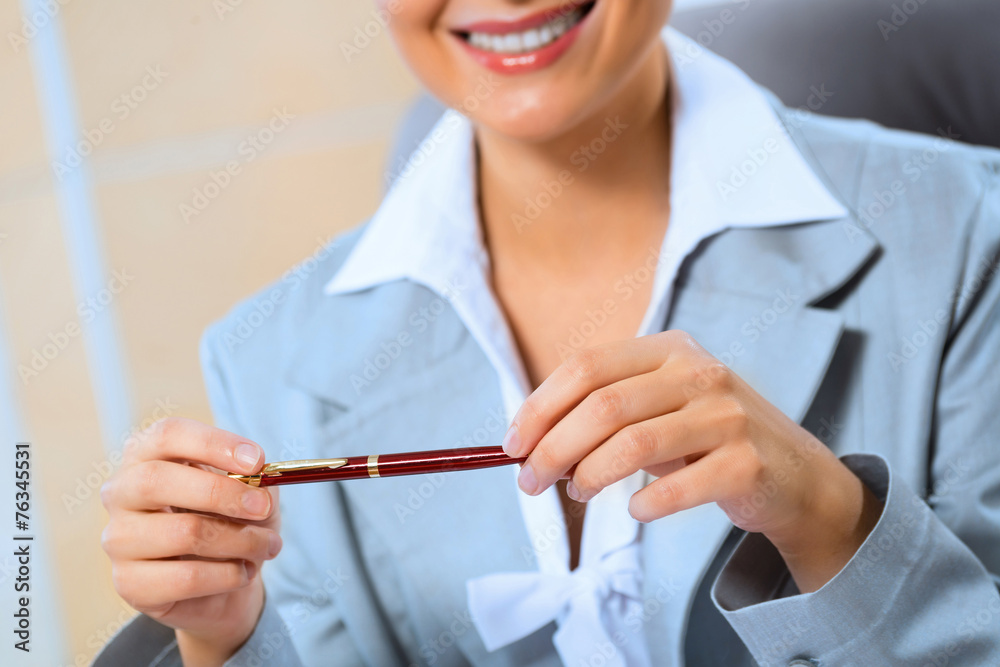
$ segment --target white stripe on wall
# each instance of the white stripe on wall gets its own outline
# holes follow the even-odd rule
[[[89,297],[95,297],[105,288],[110,277],[101,249],[89,161],[85,157],[82,165],[57,178],[53,176],[77,303],[82,303]],[[62,160],[68,148],[77,144],[81,139],[78,118],[58,12],[57,11],[30,41],[30,49],[51,164]],[[114,302],[88,322],[80,321],[104,444],[109,451],[118,447],[123,436],[132,426],[132,412],[117,332]],[[45,0],[22,0],[22,9],[26,17],[52,14],[51,7],[61,5]]]

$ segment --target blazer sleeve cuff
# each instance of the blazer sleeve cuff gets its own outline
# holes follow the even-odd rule
[[[223,666],[225,667],[303,667],[291,640],[291,633],[274,604],[265,596],[265,604],[260,618],[251,636],[237,652]]]
[[[870,454],[851,454],[841,459],[885,505],[873,531],[845,567],[818,591],[800,595],[778,551],[760,534],[746,534],[720,573],[712,589],[713,601],[759,663],[786,665],[795,660],[818,660],[827,665],[853,661],[857,655],[900,657],[895,651],[903,640],[918,652],[949,651],[964,639],[957,628],[926,627],[927,619],[946,617],[961,621],[954,615],[996,604],[997,591],[981,562],[943,525],[923,500],[898,479],[894,479],[885,458]],[[974,636],[962,649],[965,659],[984,650],[990,656],[997,645],[979,644]],[[956,597],[969,603],[955,605]]]

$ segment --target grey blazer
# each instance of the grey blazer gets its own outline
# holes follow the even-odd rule
[[[725,231],[705,241],[682,267],[665,327],[685,330],[840,456],[886,503],[879,524],[849,564],[825,588],[799,595],[780,557],[760,535],[741,535],[718,513],[706,519],[706,545],[689,547],[705,571],[690,604],[683,650],[688,665],[1000,665],[1000,274],[1000,152],[854,122],[778,109],[793,139],[851,216],[808,224]],[[284,552],[263,568],[268,598],[258,628],[230,665],[556,665],[550,626],[504,649],[488,654],[469,619],[465,603],[465,580],[485,573],[528,569],[521,550],[529,548],[509,469],[426,477],[294,486],[282,491]],[[384,342],[413,327],[411,316],[439,299],[423,287],[402,280],[350,295],[328,296],[321,291],[363,232],[363,227],[341,236],[320,259],[249,299],[206,333],[201,354],[217,424],[265,445],[268,460],[407,450],[419,442],[446,447],[493,423],[501,404],[497,377],[456,314],[448,306],[362,391],[352,383]],[[96,664],[179,664],[171,633],[142,616],[108,646]],[[642,533],[646,596],[655,602],[669,576],[665,541],[654,521]],[[663,614],[650,613],[643,633],[656,664],[670,664],[676,652],[659,629]],[[778,293],[790,295],[795,306],[774,318],[767,314]],[[501,438],[502,418],[490,437]]]

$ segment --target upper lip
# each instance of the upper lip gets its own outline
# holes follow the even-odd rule
[[[525,31],[548,23],[559,16],[567,15],[577,8],[593,3],[593,0],[582,0],[571,3],[562,3],[558,5],[518,19],[485,20],[454,27],[453,32],[466,33],[506,34]]]

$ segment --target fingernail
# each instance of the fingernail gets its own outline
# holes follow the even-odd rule
[[[251,581],[256,576],[258,569],[257,564],[253,561],[244,561],[244,565],[247,578],[248,581]]]
[[[244,508],[248,513],[261,516],[266,515],[270,502],[270,498],[267,491],[248,491],[242,495],[242,504]]]
[[[272,532],[269,536],[268,554],[270,558],[274,558],[280,551],[282,547],[282,538],[276,533]]]
[[[251,470],[255,468],[261,456],[261,451],[258,446],[247,443],[243,443],[238,446],[235,451],[235,457],[239,463],[243,465],[246,469]]]
[[[518,484],[522,491],[530,495],[534,495],[538,486],[538,482],[534,472],[530,464],[525,464],[521,469],[518,476]]]
[[[521,442],[518,428],[516,424],[512,424],[505,435],[502,443],[502,447],[505,453],[510,457],[515,458],[519,457],[520,453]]]
[[[581,502],[581,495],[573,481],[569,481],[566,485],[566,493],[568,497],[577,502]]]

